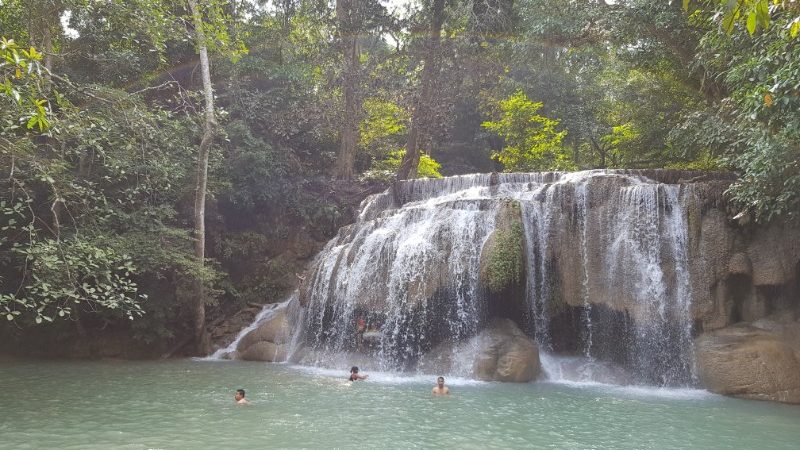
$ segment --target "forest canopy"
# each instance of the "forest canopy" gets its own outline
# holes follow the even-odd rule
[[[15,327],[68,320],[80,327],[125,322],[144,339],[168,338],[203,326],[207,307],[213,316],[247,302],[273,300],[282,295],[296,267],[278,262],[270,248],[297,229],[322,242],[345,221],[346,209],[329,186],[381,184],[400,179],[495,171],[579,170],[605,168],[673,168],[732,171],[740,176],[727,193],[736,210],[761,222],[798,218],[800,201],[800,2],[793,0],[409,0],[281,0],[276,2],[201,0],[0,0],[0,316]]]

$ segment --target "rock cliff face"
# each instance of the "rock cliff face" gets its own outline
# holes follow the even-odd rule
[[[498,320],[513,321],[543,352],[581,355],[606,360],[625,369],[634,382],[661,385],[704,385],[718,393],[795,402],[795,366],[800,344],[791,332],[766,331],[758,320],[779,315],[786,330],[800,315],[800,223],[779,223],[761,227],[733,219],[722,194],[733,178],[728,174],[665,170],[479,175],[399,182],[392,189],[364,200],[357,222],[342,229],[317,257],[298,293],[303,310],[297,335],[312,355],[356,353],[367,355],[380,367],[407,370],[447,360],[464,373],[490,379],[527,379],[531,372],[501,369],[499,347],[472,354],[470,364],[454,363],[463,346],[497,327]],[[281,354],[281,343],[266,330],[256,331],[239,345],[240,355]],[[772,367],[768,382],[733,375],[735,367]],[[363,320],[378,337],[362,349],[358,321]]]
[[[696,341],[698,369],[702,385],[713,392],[745,398],[793,403],[800,403],[800,341],[800,323],[787,316],[783,323],[763,318],[751,324],[742,323],[703,334]]]
[[[741,226],[727,218],[722,209],[711,209],[696,215],[692,225],[691,248],[693,281],[695,286],[693,316],[702,322],[703,330],[714,330],[742,321],[753,321],[779,311],[798,308],[800,304],[800,224],[780,222],[761,227],[752,226]]]

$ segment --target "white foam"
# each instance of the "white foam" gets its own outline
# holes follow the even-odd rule
[[[435,374],[403,373],[392,372],[368,371],[365,370],[360,373],[369,376],[366,381],[389,385],[416,384],[428,384],[433,385],[439,375]],[[335,369],[311,366],[293,365],[289,365],[291,369],[315,376],[347,380],[349,376],[349,371],[345,369]],[[484,385],[488,382],[460,377],[451,377],[445,373],[446,384],[454,386],[479,385]]]
[[[617,385],[588,381],[546,380],[542,383],[546,383],[580,389],[590,389],[621,397],[631,396],[636,397],[652,397],[672,399],[683,399],[687,400],[715,398],[720,396],[703,389],[689,388],[672,388],[652,386],[634,385]]]
[[[700,399],[717,396],[705,390],[687,387],[668,387],[626,384],[628,376],[623,369],[610,363],[583,356],[564,356],[541,352],[540,357],[545,383],[580,389],[592,389],[618,396],[653,397],[679,399]]]

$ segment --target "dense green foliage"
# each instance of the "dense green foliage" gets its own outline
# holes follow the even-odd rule
[[[193,282],[203,281],[212,322],[248,302],[275,301],[285,294],[319,245],[352,217],[352,207],[379,182],[391,181],[401,164],[413,123],[420,158],[418,175],[430,177],[489,170],[558,170],[662,167],[735,170],[741,177],[728,191],[734,205],[761,221],[798,215],[800,203],[800,3],[789,0],[628,1],[449,1],[438,11],[430,1],[388,5],[372,0],[349,0],[350,16],[337,18],[335,5],[321,2],[198,1],[210,51],[219,129],[211,154],[206,219],[207,259],[203,265],[193,257],[192,214],[197,148],[201,138],[203,101],[189,6],[178,0],[89,1],[75,0],[0,0],[0,261],[0,314],[12,328],[69,318],[79,329],[110,324],[148,340],[187,332]],[[345,117],[358,119],[354,166],[361,183],[331,183]],[[354,85],[350,97],[355,110],[343,113],[344,78]],[[440,20],[442,33],[435,48],[427,31]],[[345,67],[342,50],[355,50],[358,64]]]
[[[566,152],[562,142],[566,131],[557,132],[558,121],[537,114],[538,110],[543,106],[541,102],[532,102],[523,92],[516,92],[507,98],[499,101],[499,108],[502,116],[496,121],[487,121],[482,124],[483,127],[498,134],[504,141],[503,149],[493,154],[493,158],[500,162],[507,169],[513,171],[537,171],[554,169],[563,170],[574,169],[575,165],[571,159],[571,155]]]
[[[690,117],[693,123],[675,131],[685,145],[706,146],[710,152],[719,156],[723,164],[739,170],[742,176],[731,188],[732,198],[758,220],[765,221],[777,216],[797,217],[800,207],[800,40],[797,35],[800,24],[800,5],[796,2],[773,2],[767,9],[766,1],[740,1],[751,6],[746,19],[729,24],[723,16],[723,26],[730,34],[707,32],[699,42],[697,54],[698,63],[727,89],[725,98]],[[692,19],[701,24],[715,20],[709,11],[696,10]],[[752,27],[752,17],[758,10],[759,32]]]

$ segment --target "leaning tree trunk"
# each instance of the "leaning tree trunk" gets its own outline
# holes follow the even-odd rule
[[[441,38],[441,33],[444,20],[444,10],[445,0],[433,0],[431,11],[431,25],[424,55],[420,90],[415,102],[406,146],[406,150],[397,173],[397,179],[401,180],[416,178],[420,159],[420,145],[422,124],[431,122],[432,118],[430,113],[432,109],[430,103],[433,95],[434,85],[439,64],[439,53]]]
[[[358,101],[356,85],[360,61],[359,60],[360,54],[357,32],[360,28],[360,12],[357,4],[358,0],[337,0],[336,7],[336,13],[343,52],[344,65],[342,79],[344,116],[341,131],[341,142],[334,169],[334,176],[339,179],[349,180],[354,178],[355,173],[354,166],[359,134],[359,114],[360,106]]]
[[[215,136],[217,124],[215,116],[213,100],[213,88],[211,83],[209,59],[201,12],[198,8],[196,0],[187,0],[193,17],[194,35],[199,54],[203,87],[204,107],[204,116],[203,135],[201,140],[197,162],[194,213],[195,239],[195,254],[200,265],[204,266],[205,252],[205,207],[209,153]],[[193,324],[196,349],[197,353],[204,354],[209,351],[209,338],[205,326],[205,292],[203,280],[199,278],[195,282],[194,322]]]

